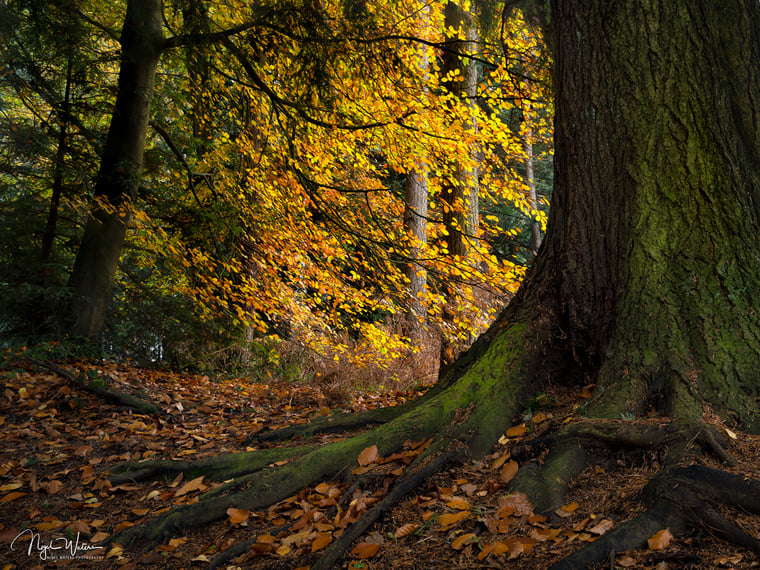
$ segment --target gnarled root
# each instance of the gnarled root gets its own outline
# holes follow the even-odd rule
[[[513,481],[513,486],[531,496],[537,511],[551,515],[564,501],[573,478],[587,466],[597,462],[610,450],[645,450],[664,453],[661,459],[663,468],[647,485],[640,495],[648,506],[646,511],[621,525],[553,565],[552,570],[582,568],[605,561],[615,553],[639,548],[647,544],[647,539],[660,530],[668,527],[674,535],[690,528],[700,528],[723,539],[760,552],[760,542],[733,523],[719,514],[716,504],[723,503],[760,513],[760,482],[693,462],[700,453],[712,453],[726,463],[733,464],[733,460],[725,449],[725,441],[713,428],[700,422],[680,421],[661,423],[592,420],[570,425],[537,443],[550,450],[541,466],[530,464],[523,467]],[[518,455],[528,450],[515,449]]]

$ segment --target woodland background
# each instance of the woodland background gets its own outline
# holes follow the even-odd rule
[[[275,3],[249,28],[248,3],[217,2],[166,4],[165,27],[184,40],[176,49],[165,49],[159,62],[139,188],[126,198],[128,226],[106,320],[94,348],[113,358],[194,371],[247,369],[293,381],[324,377],[347,365],[354,380],[386,382],[435,377],[441,353],[446,364],[475,338],[509,300],[539,245],[552,185],[551,111],[547,58],[539,30],[518,11],[504,20],[498,2],[354,2]],[[91,207],[110,205],[94,188],[118,89],[121,28],[127,3],[21,1],[3,3],[0,87],[0,336],[3,349],[71,339],[72,269]],[[209,41],[220,29],[235,32]]]

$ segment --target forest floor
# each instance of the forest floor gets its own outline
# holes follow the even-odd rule
[[[420,395],[420,390],[360,393],[300,384],[260,384],[243,378],[215,379],[142,369],[122,364],[73,362],[61,364],[76,374],[111,378],[112,386],[159,404],[163,412],[144,416],[104,402],[56,375],[27,364],[0,371],[3,392],[0,402],[0,568],[206,568],[218,554],[243,541],[257,539],[248,550],[220,566],[224,568],[307,569],[309,559],[386,492],[395,475],[426,442],[408,442],[407,451],[388,458],[375,457],[369,448],[362,462],[370,485],[351,489],[337,481],[326,481],[262,512],[229,510],[229,518],[146,551],[135,547],[97,546],[116,531],[149,519],[174,506],[197,501],[200,494],[221,484],[200,478],[110,485],[108,470],[125,461],[162,458],[187,461],[212,455],[255,449],[246,443],[257,431],[297,424],[338,409],[358,411],[373,407],[395,405]],[[406,497],[355,545],[340,567],[353,569],[430,568],[544,568],[642,511],[636,494],[660,467],[658,452],[617,453],[583,472],[573,482],[567,503],[548,518],[535,514],[525,495],[510,494],[509,482],[519,466],[517,449],[565,423],[584,421],[577,408],[591,395],[588,389],[575,393],[556,389],[525,403],[526,412],[485,459],[447,469]],[[642,550],[619,553],[604,568],[751,568],[760,566],[753,552],[721,542],[704,531],[673,538],[663,529]],[[718,425],[732,439],[729,451],[737,460],[737,466],[714,465],[760,479],[760,439]],[[760,535],[760,519],[738,512],[723,512],[755,536]],[[328,443],[336,435],[314,438]]]

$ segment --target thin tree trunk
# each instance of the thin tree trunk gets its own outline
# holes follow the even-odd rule
[[[533,211],[537,211],[538,205],[534,168],[533,146],[532,139],[532,132],[529,128],[525,134],[525,138],[524,149],[525,153],[526,183],[528,190],[528,202],[530,207]],[[540,225],[537,219],[533,216],[530,226],[531,234],[531,250],[534,257],[536,256],[541,244],[542,240]],[[526,110],[526,121],[530,122],[530,111]]]
[[[121,38],[122,54],[117,97],[102,157],[94,194],[94,202],[69,280],[72,296],[72,318],[71,335],[97,342],[101,337],[126,230],[130,217],[130,201],[136,194],[142,174],[144,147],[150,115],[156,70],[162,47],[162,0],[129,0]]]
[[[427,226],[428,192],[427,179],[425,173],[418,169],[407,174],[405,185],[405,196],[406,204],[404,216],[404,227],[416,243],[410,250],[409,257],[413,260],[419,259],[421,252],[421,246],[427,243]],[[412,316],[412,337],[418,337],[420,326],[425,319],[426,309],[422,301],[427,289],[427,275],[424,266],[412,260],[405,268],[405,273],[410,282],[409,291]]]
[[[449,255],[462,262],[467,261],[469,249],[477,246],[477,236],[479,221],[479,173],[477,164],[478,148],[471,148],[469,160],[465,163],[459,162],[455,165],[454,182],[445,186],[442,190],[441,199],[444,204],[443,221],[447,231],[446,244]],[[469,124],[464,124],[467,130],[477,132],[478,127],[474,111],[477,88],[477,68],[473,60],[466,56],[477,54],[479,38],[474,17],[456,2],[451,1],[445,6],[444,25],[446,29],[463,30],[464,37],[448,41],[444,55],[442,73],[446,76],[456,72],[461,78],[447,83],[447,88],[461,99],[471,111]],[[453,361],[462,347],[445,330],[441,336],[440,365],[442,369]],[[442,317],[444,322],[453,323],[459,311],[456,299],[457,283],[449,283]]]
[[[55,166],[51,198],[47,221],[41,242],[41,258],[43,262],[48,261],[52,254],[59,214],[60,199],[63,191],[65,159],[67,151],[67,128],[69,120],[72,73],[72,52],[70,51],[67,60],[67,69],[64,96],[60,112],[60,121],[58,137],[58,145],[56,153]]]

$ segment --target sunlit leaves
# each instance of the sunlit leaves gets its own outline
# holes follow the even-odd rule
[[[455,182],[457,172],[480,172],[480,201],[486,204],[510,204],[543,221],[526,200],[523,179],[512,165],[522,159],[526,132],[537,140],[549,140],[544,95],[532,65],[540,58],[541,42],[517,15],[505,23],[510,54],[503,58],[496,38],[483,38],[482,69],[476,106],[448,89],[460,78],[442,73],[440,42],[459,30],[444,31],[442,6],[409,0],[402,2],[375,1],[363,3],[362,14],[348,19],[343,2],[329,1],[300,10],[286,2],[273,4],[266,21],[230,38],[228,44],[196,47],[203,54],[186,58],[176,51],[165,55],[156,119],[174,139],[155,135],[151,148],[164,164],[145,173],[153,202],[136,204],[130,261],[155,278],[150,287],[163,287],[162,294],[187,299],[197,318],[231,325],[230,336],[271,334],[282,325],[293,338],[318,353],[381,366],[410,350],[409,342],[391,326],[410,307],[404,268],[412,258],[432,277],[418,300],[430,323],[448,337],[465,341],[484,328],[516,289],[524,269],[495,256],[491,243],[513,230],[499,226],[499,218],[484,212],[475,235],[467,236],[466,256],[453,256],[446,244],[446,234],[463,228],[444,223],[445,216],[464,212],[468,204],[442,200],[443,189]],[[429,194],[428,241],[420,242],[403,228],[403,181],[409,171],[425,169]],[[255,19],[247,3],[208,6],[208,29],[223,29]],[[510,126],[507,118],[530,99],[532,125]],[[173,30],[187,25],[180,10],[167,10]],[[447,303],[458,307],[453,318],[442,318]],[[531,73],[532,80],[515,80]]]

